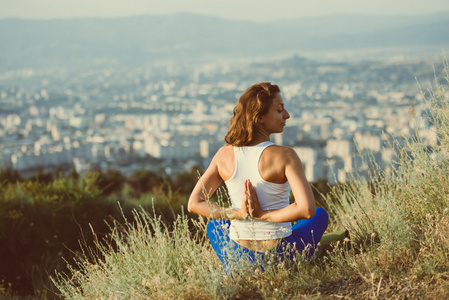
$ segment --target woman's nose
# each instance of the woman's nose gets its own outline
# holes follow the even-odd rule
[[[285,111],[284,118],[286,119],[290,118],[290,116],[288,112],[287,111],[286,109]]]

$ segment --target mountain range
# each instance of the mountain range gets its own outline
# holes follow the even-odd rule
[[[0,70],[52,65],[89,64],[95,61],[113,61],[124,64],[137,65],[158,60],[199,60],[222,57],[252,57],[300,53],[304,51],[331,51],[335,50],[392,47],[415,47],[428,46],[442,49],[449,44],[449,13],[418,16],[356,15],[336,15],[291,19],[273,22],[263,22],[239,21],[201,15],[183,14],[160,16],[153,15],[115,18],[58,19],[54,20],[0,19]]]

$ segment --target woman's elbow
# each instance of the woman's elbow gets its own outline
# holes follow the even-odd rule
[[[189,200],[188,203],[187,207],[187,211],[190,213],[195,213],[195,206],[193,202],[194,201]]]
[[[310,206],[312,207],[308,207],[308,208],[305,212],[305,217],[306,219],[310,219],[310,218],[314,217],[314,216],[316,212],[316,206]]]
[[[187,206],[187,210],[190,214],[191,213],[199,214],[199,211],[201,211],[201,201],[199,200],[195,197],[190,197]]]

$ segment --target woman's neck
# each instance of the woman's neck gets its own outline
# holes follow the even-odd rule
[[[253,138],[249,144],[247,145],[249,146],[253,146],[261,143],[266,141],[270,141],[270,133],[261,128],[256,128],[254,134]]]

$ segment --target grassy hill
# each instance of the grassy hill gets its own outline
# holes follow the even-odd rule
[[[170,229],[162,223],[158,217],[150,215],[143,210],[135,210],[133,220],[129,220],[123,228],[112,225],[109,240],[99,241],[76,260],[78,265],[67,274],[60,274],[52,279],[66,298],[86,298],[181,299],[287,299],[348,297],[353,298],[418,298],[443,299],[449,296],[449,172],[449,107],[447,87],[436,84],[432,90],[424,93],[431,113],[429,117],[437,134],[437,139],[433,145],[424,145],[421,141],[419,132],[407,138],[407,145],[400,147],[388,173],[378,169],[373,173],[370,181],[360,178],[355,178],[347,184],[334,187],[329,197],[336,197],[339,201],[329,201],[327,205],[333,218],[330,230],[346,228],[350,231],[351,240],[337,246],[327,256],[310,261],[299,259],[292,264],[267,261],[264,272],[244,264],[238,266],[232,276],[226,276],[216,256],[202,233],[207,220],[200,218],[192,220],[197,230],[195,236],[190,232],[188,216],[179,215]],[[448,67],[446,61],[445,78],[449,84]]]

